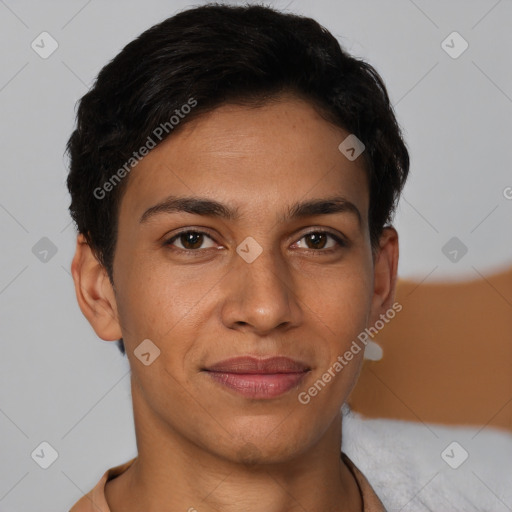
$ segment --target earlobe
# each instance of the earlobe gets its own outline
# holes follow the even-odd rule
[[[91,325],[98,336],[105,341],[115,341],[122,337],[114,291],[110,282],[105,268],[98,260],[82,234],[78,234],[77,239],[76,250],[71,266],[71,271],[74,282],[76,295],[80,309]]]
[[[395,228],[389,226],[384,229],[380,239],[380,247],[374,265],[374,291],[372,303],[371,324],[378,320],[380,315],[392,306],[395,296],[396,285],[399,254],[399,247],[398,234]]]

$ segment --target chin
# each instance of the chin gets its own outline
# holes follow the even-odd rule
[[[286,463],[292,460],[301,453],[307,449],[309,439],[300,439],[293,435],[288,431],[287,435],[280,434],[276,435],[272,435],[272,429],[262,429],[261,431],[248,433],[239,436],[238,440],[232,439],[226,457],[233,462],[249,465],[275,464]]]
[[[237,448],[235,456],[237,462],[242,463],[249,466],[263,464],[269,462],[264,452],[262,452],[260,447],[256,445],[251,442],[248,442]]]

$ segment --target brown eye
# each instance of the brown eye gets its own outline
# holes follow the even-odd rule
[[[178,249],[185,250],[189,250],[193,251],[201,248],[206,238],[212,240],[210,236],[205,233],[197,231],[184,231],[174,236],[165,242],[165,245],[174,246],[175,241],[182,245],[177,247]],[[209,246],[212,247],[213,245]]]
[[[309,248],[318,249],[323,249],[326,243],[327,239],[327,235],[324,233],[311,233],[305,236],[306,241],[307,239],[307,244]]]
[[[326,253],[332,250],[336,250],[336,245],[341,247],[345,247],[346,243],[339,237],[331,233],[324,231],[314,231],[304,235],[300,240],[306,240],[306,249],[317,250],[325,250]],[[329,245],[329,240],[330,238],[333,242]]]

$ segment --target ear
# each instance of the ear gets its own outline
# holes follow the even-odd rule
[[[98,336],[105,341],[114,341],[122,337],[114,291],[105,268],[98,260],[82,234],[78,234],[77,239],[76,251],[71,266],[71,271],[74,282],[77,300],[80,308]]]
[[[399,247],[398,234],[395,228],[390,226],[384,228],[379,243],[379,248],[375,256],[374,267],[374,291],[370,319],[371,327],[380,318],[380,314],[384,313],[391,307],[394,302],[399,254]]]

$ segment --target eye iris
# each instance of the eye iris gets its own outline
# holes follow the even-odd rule
[[[194,249],[200,247],[202,244],[202,239],[203,235],[199,233],[191,232],[180,235],[180,240],[183,246],[187,249]],[[193,247],[189,246],[192,245]]]
[[[311,233],[307,235],[306,234],[306,239],[308,242],[312,241],[313,245],[313,248],[323,248],[325,245],[327,235],[323,233]],[[319,247],[319,241],[321,246],[322,247]],[[308,245],[309,248],[309,242],[308,244],[307,242]]]

